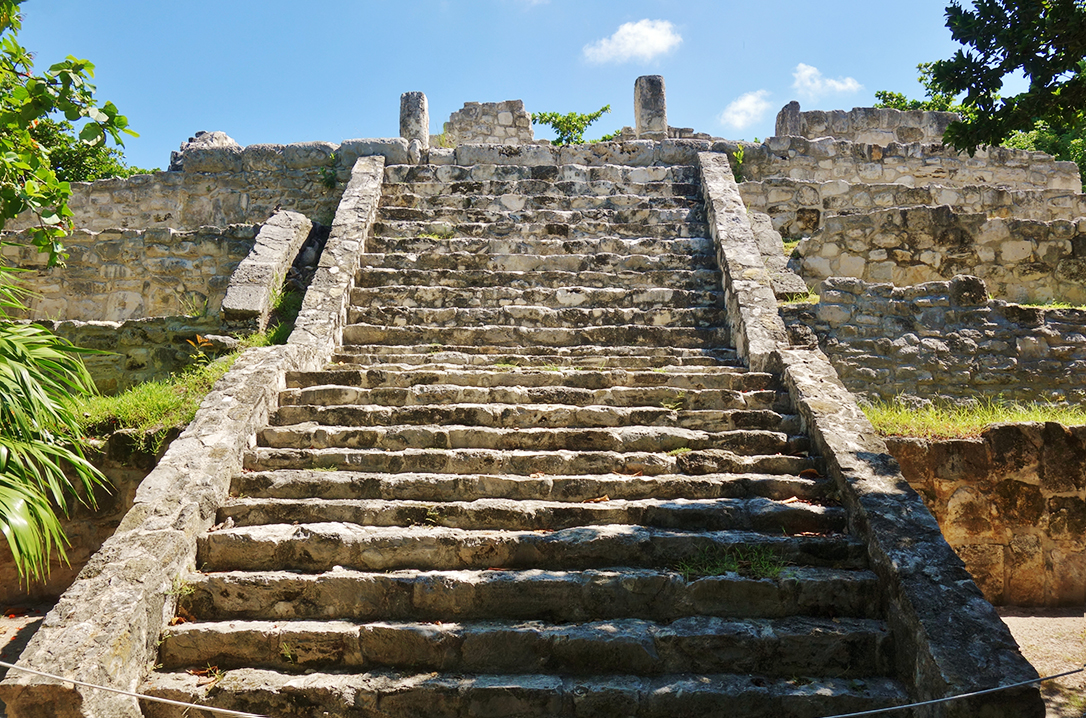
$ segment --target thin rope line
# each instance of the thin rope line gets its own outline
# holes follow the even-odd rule
[[[1080,673],[1086,671],[1086,664],[1081,668],[1054,675],[994,688],[937,699],[897,706],[830,716],[824,718],[853,718],[884,713],[946,702],[954,700],[978,696],[998,692],[1009,689],[1033,684]]]
[[[160,703],[189,708],[196,708],[200,710],[227,715],[237,716],[241,718],[270,718],[263,715],[243,712],[184,702],[136,693],[120,689],[98,685],[22,667],[2,661],[0,661],[0,666],[77,685]]]

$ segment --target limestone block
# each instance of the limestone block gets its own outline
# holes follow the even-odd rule
[[[358,158],[370,156],[384,156],[387,165],[394,165],[411,164],[408,149],[410,144],[403,138],[383,138],[381,139],[360,139],[346,140],[341,144],[337,153],[337,163],[344,167],[352,167]]]
[[[256,144],[245,147],[241,152],[242,170],[249,172],[259,172],[264,171],[271,172],[284,169],[284,164],[282,155],[283,145],[271,144]]]
[[[406,92],[401,95],[400,102],[400,116],[399,120],[400,136],[410,142],[414,140],[418,141],[422,150],[429,149],[429,125],[428,102],[424,92]]]
[[[333,155],[336,151],[337,145],[327,142],[301,142],[281,146],[281,158],[285,167],[291,169],[304,169],[328,166]]]
[[[193,147],[184,152],[184,172],[189,173],[205,173],[238,172],[242,170],[241,147],[215,147],[211,148]]]
[[[1043,605],[1045,590],[1044,552],[1041,545],[1041,540],[1037,535],[1015,535],[1010,542],[1006,558],[1006,583],[1005,598],[1008,603],[1014,605]]]
[[[952,547],[965,564],[967,569],[987,600],[996,605],[1002,605],[1005,589],[1005,575],[1004,546],[997,544],[964,544],[956,545],[952,543]]]
[[[617,165],[646,167],[653,165],[656,154],[656,142],[642,140],[630,142],[610,142],[563,146],[558,149],[558,163],[588,166]]]
[[[558,156],[558,148],[538,145],[504,145],[482,144],[462,144],[455,149],[456,165],[476,165],[480,164],[501,165],[511,164],[533,166],[556,165]]]

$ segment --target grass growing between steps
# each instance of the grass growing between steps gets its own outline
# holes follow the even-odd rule
[[[728,573],[736,573],[742,576],[759,579],[779,577],[787,565],[782,556],[772,548],[755,546],[721,547],[710,546],[703,549],[694,556],[679,562],[674,568],[688,581],[706,577],[719,576]]]
[[[970,404],[935,403],[919,407],[901,401],[879,402],[863,407],[865,412],[877,431],[883,435],[934,438],[959,438],[977,436],[986,428],[995,423],[1056,422],[1066,425],[1086,425],[1086,408],[1038,403],[1025,404],[1001,401],[997,399],[986,399]]]

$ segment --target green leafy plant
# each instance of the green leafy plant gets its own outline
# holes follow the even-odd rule
[[[191,356],[195,365],[200,366],[205,366],[209,364],[213,361],[214,357],[207,352],[214,350],[214,343],[197,333],[194,340],[189,339],[185,342],[192,347],[193,351]]]
[[[744,159],[744,147],[740,144],[732,154],[732,165],[733,175],[737,183],[743,181],[743,176],[742,167]]]
[[[669,402],[665,400],[660,402],[662,407],[673,411],[681,410],[684,407],[686,399],[686,391],[680,391],[675,397],[675,399]]]
[[[580,144],[584,143],[584,131],[604,114],[611,111],[609,103],[595,112],[585,114],[573,112],[565,114],[553,112],[546,112],[532,113],[532,121],[537,124],[546,125],[554,129],[556,135],[555,144],[559,145]]]
[[[337,172],[334,166],[337,160],[335,152],[329,154],[329,166],[321,167],[318,172],[321,184],[329,189],[333,189],[337,186],[338,180]]]

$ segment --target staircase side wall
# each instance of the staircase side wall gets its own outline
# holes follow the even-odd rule
[[[723,257],[724,289],[729,315],[739,319],[732,323],[737,348],[753,369],[779,366],[789,393],[810,436],[839,487],[853,533],[866,539],[872,569],[879,575],[886,615],[895,639],[899,678],[908,686],[915,700],[926,700],[1036,678],[1036,672],[1019,653],[1015,641],[943,537],[934,518],[903,478],[898,466],[821,351],[789,348],[773,295],[756,276],[753,281],[744,277],[745,256],[758,253],[744,213],[727,210],[742,203],[725,155],[703,153],[699,156],[711,232]],[[1009,692],[942,704],[918,715],[960,718],[1043,718],[1045,710],[1038,688],[1028,687]]]

